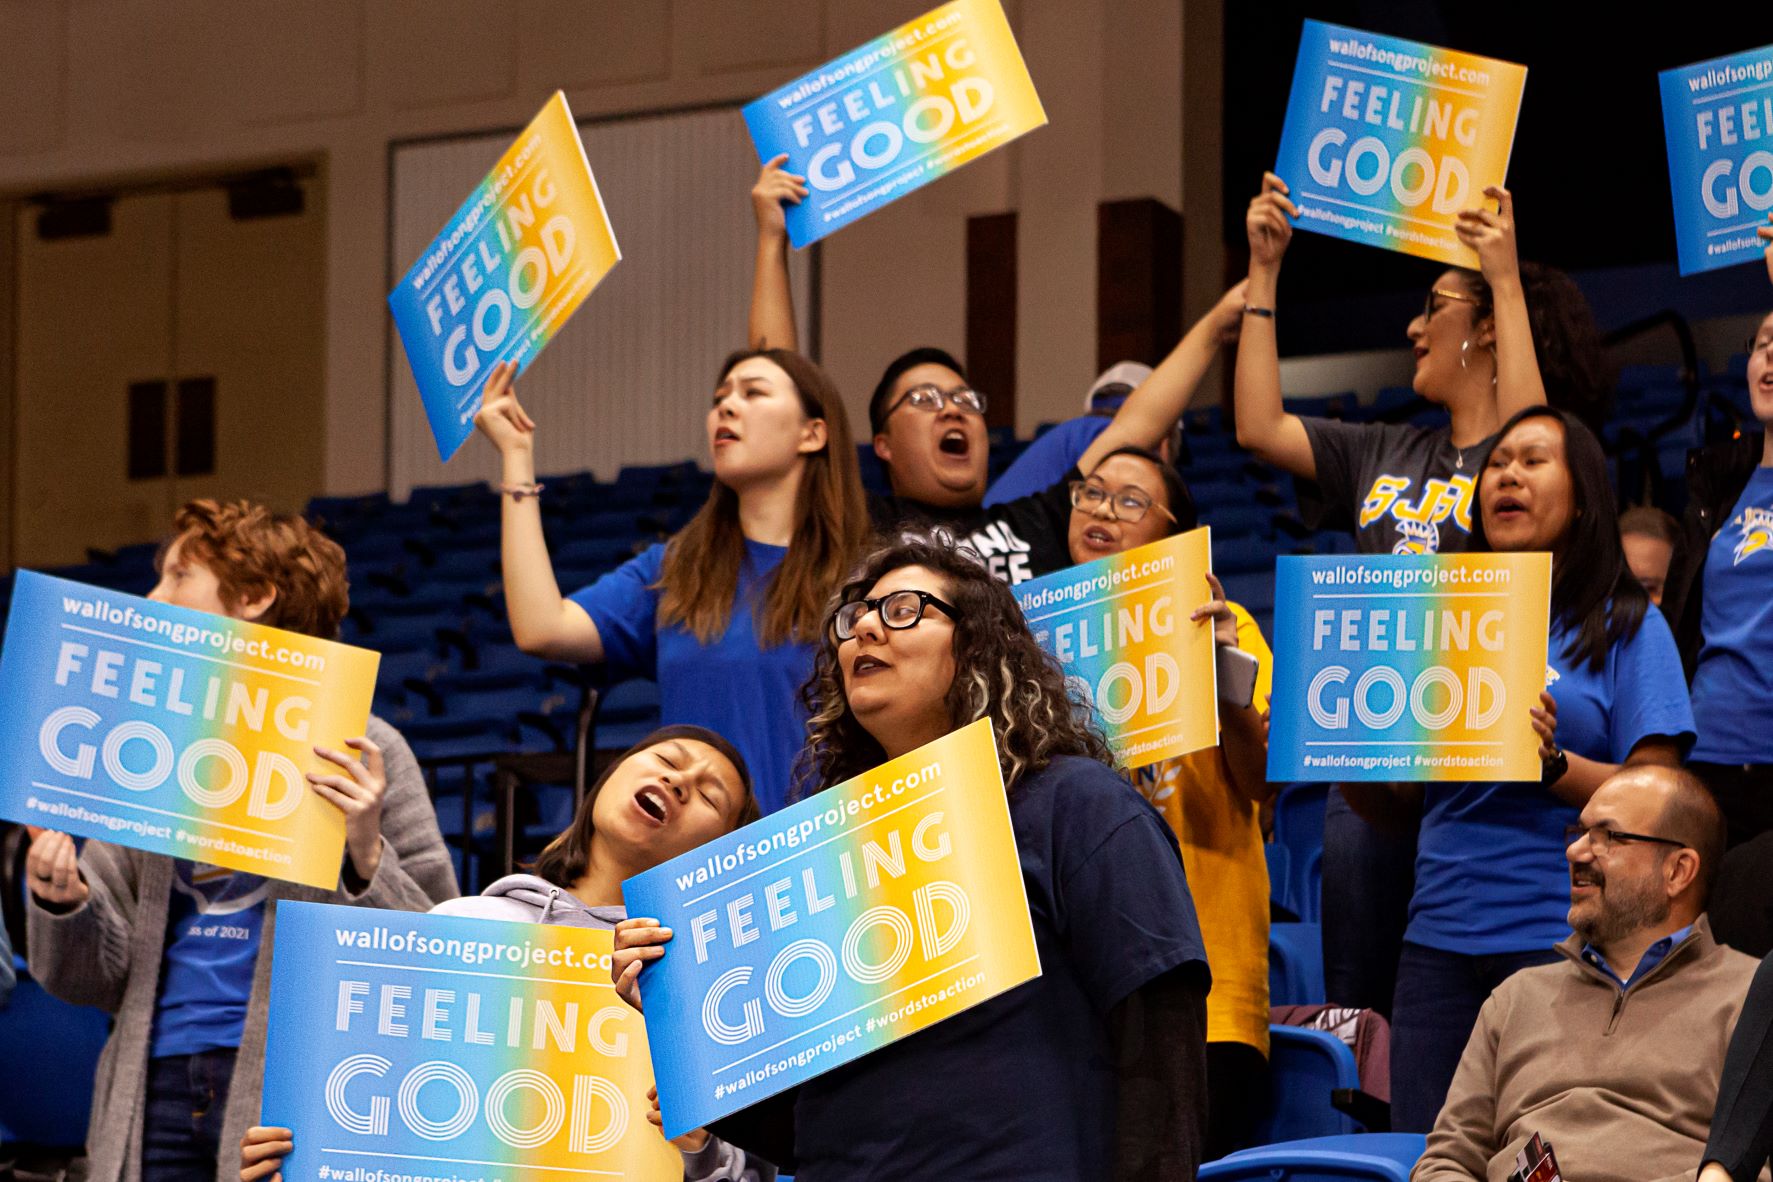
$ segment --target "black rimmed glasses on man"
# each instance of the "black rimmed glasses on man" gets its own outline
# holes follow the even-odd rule
[[[1586,835],[1594,849],[1608,850],[1616,843],[1645,843],[1665,845],[1676,848],[1686,848],[1686,843],[1672,839],[1617,830],[1602,824],[1588,825],[1574,824],[1565,827],[1566,845],[1573,844]]]
[[[908,404],[916,409],[939,413],[951,402],[960,413],[984,415],[986,407],[986,399],[984,395],[968,386],[962,385],[946,391],[932,383],[924,383],[913,387],[903,393],[887,410],[882,418],[888,417],[901,406]]]
[[[832,631],[839,642],[853,638],[862,619],[870,612],[877,612],[885,628],[900,630],[912,628],[923,618],[925,606],[934,607],[954,620],[959,620],[958,610],[932,593],[914,589],[903,589],[870,599],[857,599],[846,602],[837,609],[832,621]]]

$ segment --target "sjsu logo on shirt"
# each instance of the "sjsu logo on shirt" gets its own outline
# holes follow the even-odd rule
[[[1739,565],[1749,556],[1766,550],[1773,545],[1773,509],[1754,507],[1745,507],[1742,515],[1731,524],[1741,529],[1741,536],[1733,550],[1733,565]]]
[[[1470,476],[1430,479],[1425,483],[1421,496],[1413,501],[1403,499],[1413,483],[1410,477],[1381,474],[1375,480],[1359,511],[1359,527],[1365,528],[1385,517],[1392,518],[1400,538],[1392,552],[1402,554],[1436,553],[1439,549],[1440,525],[1450,520],[1468,534],[1471,528],[1471,506],[1474,484]]]

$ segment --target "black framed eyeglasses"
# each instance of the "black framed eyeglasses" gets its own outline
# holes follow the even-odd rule
[[[964,385],[945,391],[933,383],[925,383],[913,387],[901,395],[888,409],[882,419],[889,416],[901,406],[908,404],[916,409],[939,413],[951,402],[961,413],[984,415],[986,408],[986,396],[971,387]]]
[[[1762,333],[1747,338],[1745,345],[1745,352],[1751,356],[1757,353],[1773,349],[1773,333]]]
[[[1443,288],[1431,288],[1426,298],[1422,315],[1425,320],[1431,319],[1442,305],[1436,300],[1448,300],[1476,305],[1478,302],[1477,298],[1467,293]]]
[[[1176,516],[1142,490],[1132,486],[1110,491],[1105,485],[1088,480],[1070,481],[1070,502],[1073,508],[1096,514],[1106,504],[1115,519],[1132,524],[1140,522],[1149,510],[1155,508],[1173,523],[1177,522]]]
[[[1604,825],[1585,826],[1580,824],[1574,824],[1565,827],[1566,845],[1572,844],[1584,836],[1588,837],[1591,845],[1598,849],[1608,849],[1616,843],[1644,843],[1661,844],[1677,848],[1687,848],[1686,843],[1672,839],[1650,835],[1639,834],[1613,829]]]
[[[908,629],[917,625],[924,616],[925,605],[933,606],[954,620],[960,619],[957,609],[931,593],[913,589],[904,589],[874,598],[851,600],[841,605],[833,616],[831,629],[839,642],[853,638],[858,625],[869,612],[878,612],[884,627],[896,630]]]

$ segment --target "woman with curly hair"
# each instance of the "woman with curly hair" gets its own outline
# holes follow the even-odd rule
[[[983,717],[993,722],[1042,971],[1041,976],[926,1030],[803,1084],[794,1098],[792,1147],[741,1142],[808,1181],[934,1177],[1194,1178],[1205,1121],[1205,1010],[1209,973],[1175,837],[1159,815],[1112,769],[1106,744],[1028,629],[1012,594],[966,551],[914,538],[874,551],[828,606],[826,632],[806,694],[811,715],[801,786],[820,792]],[[664,954],[668,937],[654,922],[636,919],[618,928],[617,979],[630,986],[641,965]]]

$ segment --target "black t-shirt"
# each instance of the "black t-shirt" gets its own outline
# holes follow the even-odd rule
[[[805,1182],[870,1179],[1071,1180],[1108,1177],[1114,1164],[1117,1074],[1108,1018],[1112,1008],[1144,985],[1185,964],[1206,978],[1205,953],[1175,837],[1160,815],[1124,780],[1094,760],[1064,755],[1026,781],[1009,801],[1042,971],[1039,978],[801,1086],[795,1108],[797,1178]]]
[[[1466,548],[1476,507],[1475,490],[1480,467],[1494,436],[1459,450],[1452,443],[1449,427],[1429,429],[1407,424],[1352,423],[1318,418],[1303,418],[1330,520],[1352,527],[1360,553],[1459,553]]]
[[[1071,512],[1069,482],[1082,477],[1074,466],[1060,481],[1037,493],[989,506],[950,510],[895,496],[870,496],[869,508],[875,527],[884,533],[930,526],[939,527],[980,555],[996,578],[1013,585],[1072,565],[1066,540]]]

